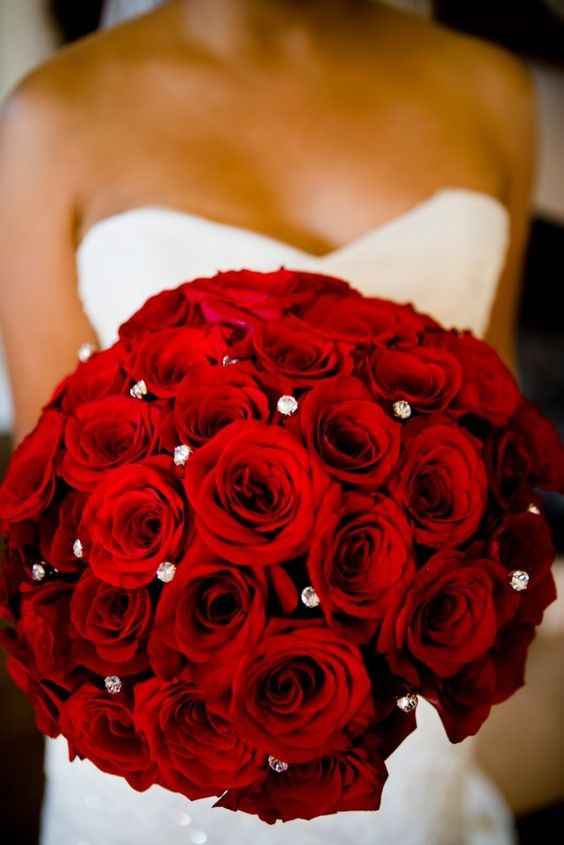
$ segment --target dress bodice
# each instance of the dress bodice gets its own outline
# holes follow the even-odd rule
[[[100,221],[86,235],[77,252],[80,297],[103,346],[116,339],[118,326],[152,294],[195,277],[238,268],[270,270],[280,267],[319,271],[345,278],[363,293],[413,303],[418,309],[431,313],[446,325],[471,328],[479,336],[485,331],[508,245],[508,211],[495,199],[474,191],[449,189],[438,192],[406,214],[319,258],[267,236],[191,214],[151,206],[127,211]],[[418,728],[388,760],[389,776],[379,813],[348,813],[270,827],[251,816],[211,808],[212,800],[193,802],[155,786],[143,794],[134,792],[124,780],[102,773],[86,760],[69,763],[65,739],[47,741],[47,791],[43,819],[42,845],[153,845],[160,841],[173,845],[325,845],[390,845],[509,845],[512,839],[510,818],[492,786],[479,774],[472,760],[472,740],[451,746],[433,708],[422,699],[418,708]]]
[[[506,253],[509,227],[508,212],[499,201],[483,193],[458,189],[443,189],[404,214],[320,258],[265,235],[198,216],[150,205],[113,215],[92,226],[77,250],[79,289],[83,305],[104,346],[115,339],[118,326],[152,294],[198,276],[212,275],[219,270],[246,268],[269,271],[283,265],[291,269],[308,269],[343,277],[363,293],[412,303],[420,310],[431,314],[446,325],[472,329],[478,336],[484,334]]]

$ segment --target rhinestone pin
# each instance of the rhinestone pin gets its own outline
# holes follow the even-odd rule
[[[173,460],[175,465],[180,467],[185,465],[191,455],[193,450],[189,446],[185,444],[181,444],[175,447],[174,452]]]
[[[288,769],[288,763],[278,759],[271,755],[268,758],[268,763],[271,769],[275,772],[279,774],[286,772]]]
[[[307,607],[312,609],[318,607],[320,603],[320,599],[315,589],[311,586],[307,586],[302,590],[301,597],[303,604]]]
[[[412,414],[412,410],[410,404],[405,400],[399,400],[394,402],[392,407],[394,415],[399,419],[406,420],[410,418]]]
[[[94,344],[86,342],[81,344],[78,350],[78,358],[80,362],[85,363],[90,359],[92,355],[96,350],[96,348]]]
[[[509,583],[512,589],[518,592],[524,591],[528,588],[529,584],[530,578],[529,574],[525,571],[521,570],[515,570],[510,573]]]
[[[84,551],[82,541],[78,538],[74,541],[72,549],[74,556],[78,559],[82,559]]]
[[[226,355],[225,355],[222,360],[222,366],[225,367],[233,365],[239,363],[239,359],[231,357],[232,356]]]
[[[174,579],[176,572],[176,567],[173,563],[169,561],[165,561],[158,566],[157,573],[157,578],[164,583],[170,583]]]
[[[130,395],[134,398],[139,399],[143,399],[147,395],[148,391],[146,383],[142,378],[130,388]]]
[[[541,512],[539,508],[536,504],[532,503],[530,503],[527,509],[529,513],[536,515],[540,515],[542,513]]]
[[[298,403],[294,396],[288,395],[283,395],[278,399],[277,406],[277,410],[282,414],[286,416],[290,416],[294,414],[298,408]]]
[[[42,581],[45,577],[46,573],[46,569],[44,564],[41,562],[39,563],[34,563],[32,567],[31,574],[32,580],[38,582]]]
[[[108,693],[112,695],[115,695],[121,692],[122,686],[122,682],[118,675],[111,675],[105,677],[104,681],[105,687]]]
[[[406,713],[410,713],[416,709],[418,702],[418,696],[414,693],[408,693],[403,696],[399,697],[396,702],[399,709]]]

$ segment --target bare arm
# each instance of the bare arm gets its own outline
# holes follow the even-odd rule
[[[505,198],[510,214],[510,241],[504,271],[499,283],[485,339],[492,344],[513,370],[516,365],[515,331],[521,284],[523,255],[527,244],[531,209],[531,196],[534,176],[536,147],[536,116],[532,80],[526,68],[518,61],[503,53],[497,53],[494,65],[490,70],[491,81],[487,89],[494,136],[497,140],[502,161],[506,163],[506,181]]]
[[[82,342],[94,339],[93,331],[82,309],[77,292],[74,251],[74,201],[76,190],[78,164],[74,157],[73,138],[59,105],[38,85],[31,81],[15,92],[4,105],[0,118],[0,324],[5,347],[15,408],[14,433],[17,441],[32,428],[42,407],[58,380],[76,364],[76,352]]]

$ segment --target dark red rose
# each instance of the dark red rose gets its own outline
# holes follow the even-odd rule
[[[114,396],[88,403],[77,409],[66,421],[64,441],[65,450],[60,472],[69,485],[80,491],[91,491],[102,478],[106,472],[123,464],[140,460],[153,450],[156,444],[158,412],[149,404],[126,396]]]
[[[0,545],[0,596],[0,618],[12,624],[16,621],[16,613],[20,592],[20,586],[31,578],[33,563],[37,561],[37,547],[36,526],[31,520],[12,524],[9,532]]]
[[[194,326],[203,325],[204,321],[199,302],[193,302],[185,296],[182,287],[170,290],[165,290],[149,298],[141,308],[131,317],[120,326],[119,333],[120,337],[130,343],[136,340],[145,333],[161,331],[163,329],[181,326]]]
[[[73,543],[79,535],[79,527],[87,497],[83,494],[70,490],[62,499],[44,513],[39,523],[40,547],[42,557],[53,567],[63,572],[72,572],[83,571],[84,563],[73,555]]]
[[[392,492],[397,501],[405,508],[414,525],[415,538],[418,543],[435,548],[458,545],[469,539],[478,528],[486,506],[487,482],[484,464],[478,451],[477,442],[462,429],[438,416],[413,421],[405,427],[405,446],[398,473],[393,481]]]
[[[79,364],[75,372],[62,382],[56,390],[51,402],[61,406],[64,413],[70,413],[83,404],[112,395],[126,394],[128,385],[125,370],[123,366],[125,353],[122,344],[118,342],[108,349],[97,352],[84,363]]]
[[[308,449],[317,453],[329,474],[342,483],[366,489],[376,489],[384,483],[397,462],[400,448],[400,426],[385,413],[373,400],[365,386],[355,378],[345,376],[323,382],[314,388],[301,403],[298,415],[290,423],[300,433]]]
[[[13,454],[0,488],[0,523],[13,523],[36,518],[49,504],[54,494],[56,485],[56,469],[63,428],[63,416],[56,411],[50,410],[44,412],[34,430],[24,438]]]
[[[194,448],[202,446],[222,429],[233,422],[250,419],[268,420],[270,413],[269,400],[249,370],[242,363],[230,366],[218,367],[203,365],[192,368],[189,377],[182,382],[177,392],[174,410],[164,427],[163,441],[167,448],[172,449],[177,445],[182,443]]]
[[[165,398],[174,397],[179,385],[193,364],[220,362],[227,352],[227,347],[220,333],[213,329],[206,329],[173,328],[147,334],[140,339],[133,352],[128,367],[132,381],[144,380],[150,394]]]
[[[492,434],[487,446],[488,460],[492,488],[498,500],[503,507],[520,508],[527,505],[531,498],[531,487],[539,487],[547,490],[564,491],[564,449],[557,430],[551,422],[542,416],[533,404],[523,400],[506,429]]]
[[[174,580],[161,595],[149,648],[152,666],[157,675],[169,679],[180,672],[187,660],[191,663],[201,665],[208,684],[220,687],[227,686],[241,656],[253,647],[261,638],[265,627],[267,602],[267,578],[264,570],[235,566],[210,555],[201,544],[193,549],[182,563]]]
[[[378,810],[380,803],[382,790],[387,777],[387,770],[379,750],[376,736],[364,736],[350,750],[307,763],[292,765],[284,773],[275,773],[271,769],[263,779],[247,788],[238,790],[229,790],[217,805],[234,811],[239,810],[257,815],[266,822],[272,824],[278,820],[311,819],[317,816],[346,811],[363,810]]]
[[[68,740],[70,757],[89,758],[101,771],[124,777],[135,790],[144,791],[154,782],[155,773],[144,738],[136,732],[131,712],[123,695],[109,696],[105,690],[101,690],[90,684],[85,684],[70,696],[62,708],[60,720],[61,730]]]
[[[240,737],[239,731],[218,714],[208,709],[202,693],[187,674],[171,682],[153,678],[135,687],[135,720],[137,728],[147,740],[152,758],[158,766],[158,782],[168,788],[183,794],[192,800],[221,794],[228,788],[236,788],[252,783],[260,773],[264,758],[257,755]]]
[[[126,465],[108,472],[87,501],[79,530],[84,549],[84,557],[98,578],[117,587],[132,588],[141,587],[155,579],[158,566],[165,561],[175,562],[185,550],[190,528],[187,504],[177,480],[172,472],[170,458],[154,457],[139,463]]]
[[[320,606],[329,625],[339,631],[342,636],[355,642],[367,642],[375,632],[379,621],[386,611],[388,590],[415,572],[412,533],[403,513],[392,500],[381,496],[375,499],[349,492],[341,500],[329,499],[320,515],[318,533],[313,537],[307,565],[312,583],[320,599]]]
[[[51,581],[40,585],[22,584],[22,596],[18,629],[18,634],[26,643],[32,653],[38,674],[42,677],[63,677],[74,669],[71,657],[69,621],[69,607],[73,586],[62,581]]]
[[[357,296],[338,299],[333,296],[321,296],[310,304],[303,314],[303,320],[326,334],[354,344],[374,344],[383,345],[390,344],[411,346],[417,342],[418,334],[425,328],[436,324],[429,318],[415,312],[411,305],[401,305],[382,299]]]
[[[214,553],[234,563],[260,567],[287,560],[302,553],[306,547],[315,523],[315,515],[330,481],[295,438],[282,429],[257,422],[249,422],[235,423],[219,432],[207,445],[195,452],[188,462],[185,478],[189,501],[196,515],[200,535]]]
[[[420,682],[420,667],[424,667],[440,678],[448,678],[458,673],[467,665],[483,656],[494,645],[499,628],[514,615],[519,603],[519,596],[509,585],[506,569],[496,561],[485,559],[465,559],[461,553],[448,551],[434,555],[408,583],[399,587],[391,599],[378,637],[377,650],[386,656],[392,671],[416,685]]]
[[[495,664],[489,654],[465,667],[456,675],[438,680],[436,687],[425,690],[425,698],[436,707],[450,741],[456,743],[476,734],[490,713],[494,701],[497,682]]]
[[[365,368],[368,384],[376,397],[387,401],[390,405],[397,400],[407,400],[416,411],[427,413],[444,410],[451,404],[458,393],[463,382],[462,369],[456,358],[446,350],[423,347],[417,347],[410,349],[376,348],[367,360]]]
[[[310,386],[313,382],[340,374],[349,374],[352,370],[351,345],[336,341],[320,333],[297,318],[288,317],[283,320],[259,323],[254,334],[254,349],[258,368],[290,382],[297,388]]]
[[[519,389],[513,376],[492,347],[475,337],[469,332],[452,332],[432,332],[425,341],[432,347],[447,350],[460,361],[463,371],[463,382],[452,408],[460,415],[471,414],[487,420],[494,426],[501,426],[507,423],[517,406],[520,397]]]
[[[265,753],[289,763],[302,763],[348,749],[352,737],[364,732],[374,716],[369,679],[360,651],[321,624],[272,620],[262,640],[240,665],[234,680],[230,716],[242,737]]]
[[[508,571],[521,570],[527,571],[533,581],[545,577],[554,561],[555,551],[549,526],[542,516],[528,512],[516,514],[510,514],[505,517],[491,539],[490,548],[491,555],[500,561]]]
[[[122,675],[133,674],[143,671],[148,667],[147,640],[153,614],[151,598],[146,588],[127,590],[115,587],[97,579],[90,571],[85,571],[74,590],[70,607],[70,616],[73,627],[73,654],[76,662],[101,675]]]

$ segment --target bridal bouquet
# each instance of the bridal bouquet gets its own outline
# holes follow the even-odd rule
[[[255,813],[268,822],[350,810],[377,809],[386,775],[385,760],[414,728],[418,696],[436,706],[449,738],[455,743],[476,732],[492,708],[522,685],[527,650],[545,609],[555,596],[552,543],[536,490],[564,488],[564,455],[555,430],[524,397],[494,351],[467,332],[448,331],[409,306],[361,296],[338,278],[283,269],[268,274],[241,270],[196,280],[151,298],[121,329],[118,342],[102,352],[83,346],[77,369],[58,386],[34,430],[16,450],[0,491],[0,520],[5,539],[1,603],[10,675],[33,702],[40,731],[67,737],[71,757],[85,758],[141,790],[156,783],[194,799],[218,795],[218,806]]]

